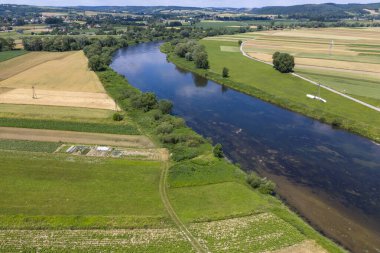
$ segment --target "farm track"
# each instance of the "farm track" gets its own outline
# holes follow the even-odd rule
[[[324,85],[322,85],[318,83],[300,75],[295,73],[292,73],[293,76],[300,78],[314,85],[319,86],[322,88],[330,91],[341,96],[353,101],[369,108],[377,111],[380,112],[380,108],[374,106],[357,99],[340,92],[333,89]],[[245,42],[243,42],[240,47],[240,50],[243,55],[244,56],[250,59],[273,66],[272,64],[262,60],[258,59],[247,54],[243,49]]]
[[[51,130],[39,129],[14,128],[12,127],[0,127],[0,139],[24,140],[35,141],[57,142],[74,143],[86,144],[105,145],[124,147],[149,148],[156,147],[146,136],[126,135],[109,134],[97,133],[80,132],[68,131]]]
[[[209,252],[209,250],[204,248],[199,242],[191,233],[187,228],[186,226],[180,219],[171,205],[167,193],[167,177],[169,166],[168,162],[165,162],[162,169],[159,186],[160,195],[164,206],[168,213],[171,218],[187,240],[189,241],[195,251],[199,253],[205,253]]]

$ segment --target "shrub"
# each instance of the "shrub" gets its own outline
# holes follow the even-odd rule
[[[259,192],[263,194],[269,194],[273,195],[275,192],[275,187],[276,187],[275,183],[271,181],[266,178],[262,178],[258,176],[255,172],[252,172],[248,174],[246,178],[247,183],[253,188],[256,189],[258,189]]]
[[[173,106],[173,103],[171,101],[163,99],[158,102],[158,107],[162,112],[164,114],[170,114],[172,110]]]
[[[188,61],[192,61],[193,60],[192,55],[190,52],[187,52],[185,55],[185,59]]]
[[[262,179],[263,178],[261,178],[254,172],[250,172],[247,176],[246,180],[248,184],[250,184],[252,188],[256,189],[261,185]]]
[[[238,43],[239,46],[243,43],[242,40],[239,40]]]
[[[158,104],[157,99],[155,94],[150,92],[146,92],[148,93],[143,93],[135,96],[131,99],[132,101],[132,106],[137,109],[141,109],[145,112],[147,112],[153,109],[157,108]]]
[[[122,114],[118,113],[114,113],[113,116],[113,120],[116,121],[121,121],[125,118],[124,117]]]
[[[218,143],[218,144],[215,145],[213,149],[213,153],[215,157],[219,158],[223,158],[224,156],[223,150],[222,149],[222,145]]]
[[[275,183],[267,179],[263,179],[263,181],[261,185],[260,185],[258,189],[260,193],[264,194],[268,194],[273,195],[275,192],[275,187],[276,187]]]
[[[335,128],[337,128],[341,127],[342,123],[342,121],[338,119],[334,119],[332,122],[332,126]]]
[[[174,128],[173,125],[167,122],[164,122],[159,125],[158,125],[156,129],[157,129],[157,133],[162,134],[168,134],[172,132]]]
[[[223,78],[227,78],[229,75],[229,69],[225,67],[224,67],[222,71],[222,76]]]

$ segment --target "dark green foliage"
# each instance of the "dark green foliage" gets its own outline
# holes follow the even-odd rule
[[[242,40],[239,40],[238,43],[239,46],[242,45],[243,41],[242,43]]]
[[[215,145],[213,149],[213,153],[215,157],[219,158],[223,158],[224,156],[223,150],[222,149],[222,145],[219,143]]]
[[[189,61],[195,60],[194,61],[194,62],[197,68],[199,68],[208,69],[209,67],[208,55],[204,47],[195,42],[190,40],[190,41],[185,42],[181,43],[177,43],[174,48],[174,51],[177,56],[184,58]]]
[[[89,57],[88,65],[91,70],[96,71],[102,71],[106,69],[107,67],[107,66],[101,57],[97,55],[95,55],[90,58]]]
[[[266,178],[262,178],[258,176],[255,172],[252,172],[248,174],[246,179],[247,183],[251,185],[252,188],[257,189],[261,192],[260,193],[273,195],[274,193],[275,187],[276,187],[274,182],[271,181]]]
[[[157,126],[157,133],[162,134],[170,134],[174,129],[173,125],[168,122],[165,122],[161,123],[161,124]]]
[[[158,107],[164,115],[165,114],[170,114],[172,110],[173,106],[173,103],[170,101],[165,99],[158,101]]]
[[[5,51],[14,50],[15,46],[15,40],[12,38],[0,38],[0,52],[3,51]]]
[[[275,52],[272,57],[273,61],[274,68],[281,72],[282,73],[287,73],[292,72],[295,66],[294,57],[287,53],[285,53]]]
[[[79,50],[83,49],[86,46],[91,44],[93,42],[89,38],[82,36],[78,37],[66,36],[55,36],[53,37],[23,37],[22,42],[25,50],[32,51],[56,51],[60,52],[64,51]]]
[[[229,69],[225,67],[223,67],[222,73],[222,77],[227,78],[229,75]]]
[[[124,117],[122,114],[118,113],[114,113],[113,116],[113,120],[116,121],[121,121],[125,118]]]
[[[197,68],[207,69],[209,68],[209,64],[207,52],[204,50],[198,50],[193,53],[193,57],[195,64]]]
[[[147,112],[158,107],[158,102],[155,94],[151,92],[146,92],[148,93],[143,93],[134,97],[132,100],[132,105],[137,109],[141,109],[145,112]]]

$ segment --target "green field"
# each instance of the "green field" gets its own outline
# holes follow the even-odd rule
[[[38,152],[51,153],[55,151],[61,145],[60,143],[48,142],[31,141],[17,140],[1,140],[0,143],[0,150],[12,150],[23,151]]]
[[[335,89],[336,90],[348,94],[378,107],[380,107],[380,85],[378,80],[373,78],[361,75],[360,76],[347,73],[343,76],[340,72],[303,69],[297,69],[297,73],[298,73],[306,77],[324,84]]]
[[[27,51],[23,50],[14,50],[12,51],[6,51],[0,52],[0,62],[8,60],[19,56],[27,53]]]
[[[101,133],[119,134],[132,135],[136,135],[140,134],[140,133],[134,124],[129,122],[127,123],[113,123],[110,119],[108,123],[100,123],[86,122],[72,121],[50,120],[37,119],[17,118],[4,118],[0,117],[0,126],[5,127],[33,128],[34,129],[43,129],[62,130],[71,131]]]
[[[157,190],[161,171],[161,163],[151,161],[133,161],[118,159],[84,158],[72,156],[29,153],[13,153],[4,151],[0,158],[1,168],[0,191],[2,195],[0,202],[0,227],[5,228],[96,228],[100,227],[115,228],[142,227],[159,224],[166,219],[166,213]],[[149,220],[154,221],[149,224]]]

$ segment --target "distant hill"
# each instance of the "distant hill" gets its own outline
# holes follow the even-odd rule
[[[358,15],[371,14],[365,9],[372,10],[380,10],[380,3],[366,4],[342,4],[326,3],[324,4],[309,4],[289,6],[272,6],[260,8],[255,8],[250,11],[251,13],[256,14],[267,15],[271,14],[278,15],[283,15],[299,17],[316,17],[320,16],[341,18],[353,16]]]

